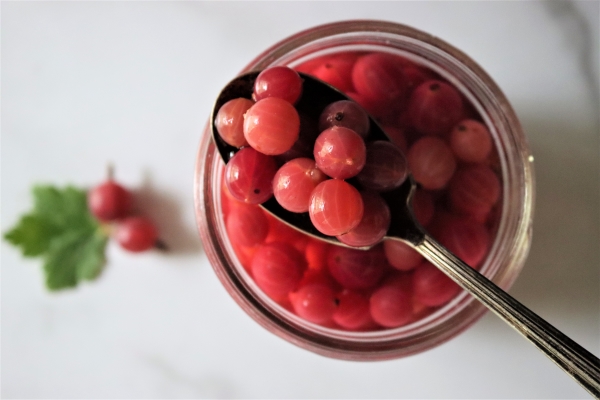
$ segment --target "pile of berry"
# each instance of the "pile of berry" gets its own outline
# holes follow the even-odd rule
[[[433,72],[406,59],[391,54],[350,52],[324,56],[300,65],[297,70],[320,78],[343,91],[357,102],[336,102],[325,108],[318,121],[306,120],[293,106],[302,93],[302,81],[292,69],[280,67],[265,70],[256,81],[253,100],[236,98],[220,109],[215,121],[219,134],[228,143],[240,149],[227,165],[222,192],[222,206],[229,238],[240,261],[263,291],[275,301],[310,322],[345,330],[371,330],[401,326],[424,317],[456,296],[460,288],[413,249],[401,242],[387,241],[378,244],[389,226],[389,208],[378,194],[402,185],[410,169],[418,185],[413,204],[416,217],[441,243],[474,268],[478,268],[487,254],[497,224],[501,183],[496,167],[496,155],[489,132],[473,108],[454,87]],[[292,212],[307,212],[318,230],[352,246],[375,246],[366,251],[329,245],[291,229],[256,206],[273,196],[282,206]],[[369,122],[363,108],[376,118],[393,142],[369,141]]]
[[[88,206],[91,214],[104,224],[114,223],[114,237],[122,248],[132,252],[142,252],[150,249],[154,247],[165,247],[158,239],[158,230],[152,221],[147,217],[133,214],[133,196],[130,191],[112,179],[112,172],[109,172],[109,178],[104,182],[91,189],[88,193]]]

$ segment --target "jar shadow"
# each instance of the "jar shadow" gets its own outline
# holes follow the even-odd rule
[[[154,186],[152,182],[151,174],[146,171],[143,181],[142,186],[134,191],[136,200],[135,208],[141,213],[148,216],[154,221],[158,228],[161,241],[166,245],[166,251],[170,254],[185,255],[196,254],[202,252],[202,245],[199,237],[197,231],[188,226],[182,212],[182,201],[174,195],[159,189]]]
[[[527,262],[515,284],[512,291],[518,299],[543,315],[545,311],[551,314],[556,313],[565,317],[586,315],[599,321],[598,299],[600,295],[599,271],[600,247],[600,203],[598,176],[600,170],[599,139],[596,127],[568,119],[542,118],[537,114],[520,116],[535,159],[536,191],[532,246]]]

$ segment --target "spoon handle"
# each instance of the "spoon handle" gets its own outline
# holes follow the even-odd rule
[[[561,368],[596,398],[600,398],[600,360],[497,286],[474,269],[463,262],[426,234],[421,242],[414,245],[416,250],[491,310],[536,346]]]

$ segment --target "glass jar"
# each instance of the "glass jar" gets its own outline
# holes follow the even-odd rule
[[[497,152],[502,184],[502,204],[495,239],[480,271],[506,291],[515,280],[524,263],[530,246],[534,190],[532,157],[517,117],[500,89],[482,69],[465,54],[439,39],[404,25],[378,21],[345,21],[319,26],[299,33],[276,44],[253,60],[241,73],[277,65],[296,66],[306,61],[329,53],[347,51],[382,51],[403,56],[434,71],[456,87],[472,104],[490,130]],[[466,329],[483,315],[487,309],[464,291],[447,304],[425,318],[398,328],[366,332],[353,332],[329,328],[307,322],[273,301],[260,290],[238,260],[226,233],[220,198],[224,164],[211,138],[210,120],[203,133],[197,160],[194,191],[197,222],[206,253],[218,277],[228,292],[246,313],[269,331],[301,347],[329,357],[356,360],[379,360],[401,357],[420,352],[443,343]]]

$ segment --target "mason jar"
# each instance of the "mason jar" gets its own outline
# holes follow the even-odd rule
[[[240,73],[281,65],[296,67],[332,54],[355,52],[381,52],[400,56],[432,72],[455,87],[489,130],[494,146],[495,167],[501,182],[501,201],[497,208],[493,238],[487,255],[479,267],[480,272],[506,291],[514,281],[523,266],[530,246],[534,195],[533,160],[525,136],[515,113],[501,90],[479,65],[462,52],[438,38],[404,25],[389,22],[352,20],[318,26],[301,32],[279,42],[256,57]],[[298,346],[325,356],[353,360],[381,360],[406,356],[432,348],[456,336],[477,321],[487,309],[463,290],[446,304],[433,310],[425,316],[400,327],[349,331],[335,326],[312,323],[296,315],[290,307],[275,301],[265,294],[254,281],[251,272],[236,253],[227,232],[224,216],[223,177],[225,166],[211,137],[210,124],[209,120],[203,133],[196,163],[194,190],[197,223],[207,257],[226,290],[244,311],[267,330]]]

